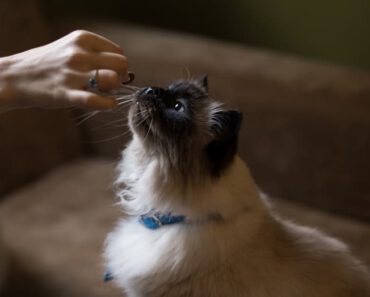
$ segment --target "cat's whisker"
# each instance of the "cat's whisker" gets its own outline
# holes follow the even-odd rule
[[[125,85],[123,89],[133,90],[136,91],[140,89],[141,88],[136,86],[130,85]]]
[[[117,97],[118,96],[127,96],[134,95],[137,91],[138,89],[139,91],[139,88],[125,87],[125,88],[118,90],[115,91],[113,95]]]
[[[188,67],[184,67],[183,70],[184,71],[185,71],[186,78],[184,79],[189,80],[190,80],[191,76],[190,71]]]
[[[136,123],[136,127],[140,127],[140,125],[141,125],[145,122],[147,121],[147,117],[145,116],[143,116],[142,120],[138,123]]]
[[[127,103],[125,104],[118,104],[114,111],[116,113],[120,113],[127,112],[131,106],[131,104]]]
[[[118,126],[116,126],[115,123],[123,122],[126,123],[126,119],[125,118],[121,118],[121,119],[114,120],[106,123],[97,127],[94,127],[92,130],[94,131],[105,128],[110,127],[120,127]],[[121,126],[123,125],[119,125]]]
[[[154,118],[151,114],[151,118],[147,133],[146,134],[144,138],[144,142],[145,141],[149,134],[152,128],[152,126]]]
[[[134,98],[136,97],[136,93],[132,93],[130,94],[120,94],[116,96],[116,98],[121,99],[130,98]]]
[[[148,116],[147,118],[147,114],[140,114],[142,118],[142,119],[138,125],[137,126],[141,125],[143,123],[147,120]]]
[[[115,128],[120,128],[124,127],[129,128],[129,125],[127,123],[123,123],[121,124],[113,124],[112,127]]]
[[[129,130],[126,131],[118,135],[108,138],[99,140],[89,141],[87,142],[89,143],[93,143],[91,144],[98,143],[106,142],[110,141],[123,137],[129,133],[131,133],[131,131]]]
[[[117,96],[117,95],[115,96],[117,100],[131,99],[135,98],[134,94],[127,94],[125,95],[121,95]]]
[[[79,116],[74,120],[82,119],[75,123],[76,127],[77,126],[81,125],[83,123],[99,113],[99,111],[93,111],[87,114],[84,114],[80,116]]]
[[[132,103],[135,101],[133,100],[117,100],[118,104]]]
[[[123,102],[133,102],[135,101],[134,97],[130,96],[131,97],[120,97],[116,98],[116,101],[120,103]]]
[[[77,121],[87,116],[92,115],[90,114],[94,111],[90,111],[88,112],[84,112],[84,113],[73,116],[72,119],[73,121]],[[81,111],[80,109],[76,107],[77,111]]]
[[[150,113],[148,111],[144,109],[145,110],[140,110],[131,116],[135,117],[139,116],[139,115],[143,117],[148,117],[146,116]]]
[[[119,106],[121,106],[125,105],[132,104],[133,101],[121,101],[123,102],[119,102],[118,105]]]

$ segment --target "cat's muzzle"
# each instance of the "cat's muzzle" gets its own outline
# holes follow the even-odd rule
[[[163,89],[154,87],[147,87],[138,93],[136,100],[136,103],[140,105],[140,109],[159,110],[160,110],[161,98],[163,95]]]

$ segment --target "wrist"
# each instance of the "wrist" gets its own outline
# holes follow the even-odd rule
[[[16,94],[16,90],[15,90],[10,69],[11,69],[12,64],[11,60],[6,57],[2,58],[0,58],[0,104],[4,105],[5,104],[11,106],[11,105],[15,105],[16,98],[17,98]]]

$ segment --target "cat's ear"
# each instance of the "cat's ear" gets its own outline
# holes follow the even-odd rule
[[[238,135],[241,125],[243,117],[242,113],[234,110],[227,111],[221,111],[217,112],[213,115],[212,122],[210,127],[213,138],[210,143],[206,147],[206,152],[210,173],[214,176],[220,176],[223,170],[227,168],[227,167],[234,157],[237,152],[238,144]]]
[[[204,91],[208,93],[208,76],[206,75],[204,75],[202,76],[197,79],[197,83],[204,89]]]

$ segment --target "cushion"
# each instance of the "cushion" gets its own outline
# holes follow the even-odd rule
[[[77,127],[73,124],[69,112],[65,110],[50,110],[24,109],[4,113],[0,113],[0,195],[13,190],[43,174],[55,166],[75,157],[80,155],[82,151],[82,145]]]

